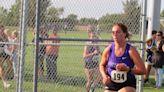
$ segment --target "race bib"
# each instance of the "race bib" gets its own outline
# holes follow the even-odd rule
[[[111,72],[111,80],[116,83],[122,83],[126,81],[127,79],[127,72],[122,71],[118,71],[114,70]]]

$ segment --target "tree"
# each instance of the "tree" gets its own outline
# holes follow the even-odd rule
[[[17,26],[19,23],[20,19],[21,0],[16,0],[16,3],[12,5],[8,13],[7,14],[7,15],[4,22],[5,22],[5,25],[12,26]],[[27,14],[28,18],[27,16],[29,26],[33,26],[35,25],[36,9],[36,1],[34,0],[30,0],[28,1],[28,5],[27,9],[28,8],[27,12],[28,16]],[[41,24],[44,24],[46,22],[45,15],[47,10],[47,6],[48,8],[51,4],[50,0],[40,0],[40,20]]]
[[[51,4],[51,0],[41,0],[41,1],[40,5],[41,3],[40,7],[40,14],[41,20],[41,24],[45,24],[46,22],[46,15],[47,9]]]
[[[7,10],[5,9],[3,8],[5,7],[0,7],[0,23],[4,24],[5,19],[7,14]]]
[[[122,21],[122,14],[106,14],[106,15],[101,17],[98,21],[98,22],[100,29],[108,31],[112,28],[113,23],[119,22]]]
[[[133,33],[139,33],[140,29],[140,18],[141,8],[138,4],[138,0],[125,0],[127,1],[123,2],[122,1],[124,8],[123,23],[127,25],[130,32],[131,31]]]
[[[72,14],[69,15],[65,18],[62,20],[64,27],[65,30],[70,30],[68,31],[74,30],[75,25],[78,23],[77,16],[78,15]]]
[[[69,19],[73,20],[77,20],[77,15],[73,14],[70,14],[66,17]]]
[[[90,24],[97,25],[98,23],[98,21],[94,18],[82,18],[79,20],[79,24],[82,25],[86,25]]]
[[[46,15],[47,9],[51,4],[51,0],[40,0],[40,22],[41,24],[45,24],[46,22]],[[29,11],[28,15],[29,13],[28,18],[29,22],[28,22],[30,26],[33,26],[35,24],[36,12],[36,1],[34,0],[29,0],[29,8],[28,13]]]
[[[140,29],[139,30],[140,26],[140,14],[141,8],[138,4],[138,0],[127,0],[124,2],[122,2],[124,7],[123,8],[124,12],[120,14],[106,14],[106,15],[101,17],[98,21],[98,23],[101,29],[103,30],[107,30],[111,29],[111,28],[113,24],[114,23],[119,22],[123,23],[127,25],[129,30],[133,33],[139,33]]]
[[[164,17],[164,9],[163,9],[160,15],[162,16],[160,17]]]
[[[20,6],[21,8],[21,4],[20,0],[16,0],[16,3],[12,5],[6,17],[4,23],[5,21],[5,25],[11,26],[15,26],[19,25],[20,17],[19,18],[20,14],[20,8],[21,10]]]
[[[50,7],[47,9],[47,15],[51,17],[59,17],[64,11],[64,9],[62,8]]]
[[[0,7],[0,15],[2,16],[6,14],[7,14],[7,10],[3,7]]]
[[[59,22],[60,21],[60,17],[63,13],[64,12],[64,8],[48,7],[50,8],[47,9],[46,20],[49,24],[50,23]]]

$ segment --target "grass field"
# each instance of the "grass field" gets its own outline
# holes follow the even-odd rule
[[[58,67],[58,76],[57,81],[54,82],[38,81],[38,92],[85,92],[85,85],[86,79],[85,81],[84,66],[84,62],[82,57],[83,49],[84,46],[67,46],[65,45],[60,47],[60,51],[57,65]],[[30,45],[27,45],[26,52],[25,63],[23,87],[24,92],[32,92],[33,90],[33,74],[34,60],[34,56],[33,49],[34,51],[34,46]],[[79,31],[81,32],[70,32],[64,33],[66,32],[60,32],[59,34],[61,38],[87,38],[87,33],[83,31]],[[158,90],[154,88],[154,79],[152,75],[150,81],[153,83],[144,85],[144,92],[164,92],[164,86],[162,89],[158,89]],[[9,82],[13,85],[10,88],[6,89],[3,88],[2,81],[0,81],[0,92],[16,92],[16,82],[13,80]],[[104,33],[101,33],[101,38],[104,39],[111,39],[111,35],[108,33]],[[31,32],[27,32],[27,42],[29,43],[31,42],[33,37]],[[95,92],[103,92],[103,88],[102,85],[99,85]],[[63,43],[70,43],[75,44],[79,43],[81,44],[85,44],[85,42],[60,42]],[[140,37],[135,35],[134,34],[133,40],[137,40],[141,38]],[[102,51],[104,47],[105,46],[101,46]]]

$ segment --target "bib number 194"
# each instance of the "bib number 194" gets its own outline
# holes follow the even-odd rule
[[[111,74],[111,78],[113,82],[119,83],[123,83],[124,82],[127,80],[127,72],[119,71],[113,70]]]

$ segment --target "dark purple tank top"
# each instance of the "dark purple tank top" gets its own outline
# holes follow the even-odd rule
[[[109,51],[110,54],[108,60],[108,66],[107,70],[109,75],[111,76],[111,74],[112,70],[116,70],[115,69],[116,64],[120,63],[124,63],[131,68],[135,67],[134,66],[134,64],[131,58],[130,57],[129,53],[130,47],[131,45],[127,43],[126,46],[124,53],[122,56],[118,57],[115,55],[115,50],[114,52],[115,48],[114,43],[112,43],[112,45],[110,49],[110,53]],[[132,75],[130,74],[132,73],[128,73],[128,76]]]

